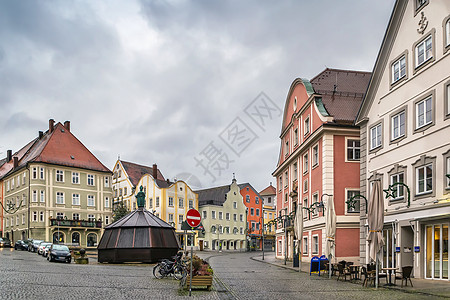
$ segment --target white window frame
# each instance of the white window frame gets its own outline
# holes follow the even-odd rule
[[[319,236],[317,234],[313,234],[315,235],[312,235],[312,247],[311,251],[313,255],[319,253],[320,246],[319,245]]]
[[[32,202],[38,202],[38,201],[37,197],[38,199],[37,190],[33,190],[32,193]]]
[[[296,161],[293,165],[293,179],[294,181],[297,180],[298,176],[298,166]]]
[[[32,172],[32,179],[37,179],[38,175],[38,169],[37,167],[33,167]]]
[[[319,164],[319,146],[317,143],[312,149],[312,168],[317,167]]]
[[[319,201],[319,196],[318,192],[315,192],[312,196],[312,203],[318,203]],[[319,214],[318,210],[317,205],[313,211],[312,216],[316,217],[316,216],[320,215]]]
[[[184,199],[185,198],[179,197],[179,201],[178,206],[180,208],[184,208]]]
[[[38,220],[38,215],[37,211],[33,211],[32,218],[32,222],[37,222]],[[13,226],[13,222],[12,224],[13,220],[11,223],[11,226]]]
[[[76,205],[79,206],[80,204],[80,194],[75,193],[73,194],[72,195],[72,205]]]
[[[433,58],[433,38],[432,34],[430,34],[415,46],[415,57],[416,65],[415,67],[417,68],[422,65],[429,60]],[[419,63],[419,52],[422,52],[419,48],[423,47],[423,61]],[[431,47],[429,52],[427,52],[427,45],[429,41],[431,43]]]
[[[346,148],[345,153],[346,157],[346,161],[351,162],[358,162],[360,161],[361,151],[360,140],[356,138],[351,137],[347,137],[345,141],[345,146]],[[359,152],[359,158],[354,158],[357,156],[356,154],[358,150]],[[351,156],[353,157],[349,157],[349,150],[350,150],[352,154]],[[356,145],[356,143],[359,143],[359,146]],[[349,143],[351,143],[350,147],[349,144]]]
[[[403,110],[391,117],[391,137],[392,141],[393,141],[400,138],[405,136],[406,132],[406,112],[407,111]],[[402,122],[402,116],[403,118],[403,125]],[[402,129],[403,127],[403,131],[402,133]]]
[[[169,207],[173,207],[174,205],[173,201],[173,197],[168,197],[168,205]]]
[[[370,150],[372,150],[382,146],[382,123],[378,123],[370,128]]]
[[[109,216],[105,216],[105,225],[108,225],[110,223],[109,219],[111,218]]]
[[[304,136],[308,135],[310,132],[310,117],[309,115],[305,118],[304,123]]]
[[[79,173],[77,172],[72,172],[72,184],[80,184],[79,175]]]
[[[211,213],[211,217],[212,219],[216,219],[216,211],[212,210]]]
[[[44,222],[44,213],[45,212],[41,211],[39,213],[39,222]]]
[[[56,192],[56,204],[65,204],[64,196],[64,192]]]
[[[450,174],[450,157],[447,157],[446,159],[446,163],[447,167],[446,170],[446,174]],[[447,189],[450,188],[450,178],[448,178],[445,174],[446,183],[446,187]]]
[[[109,197],[105,197],[104,207],[107,208],[111,207],[110,206],[110,201]]]
[[[45,179],[45,172],[43,167],[40,167],[40,174],[39,172],[40,176],[40,179],[43,180]]]
[[[105,187],[109,187],[110,185],[110,177],[109,176],[105,176],[104,181],[104,183]]]
[[[207,211],[206,210],[202,212],[202,217],[203,219],[207,219]]]
[[[72,216],[72,220],[80,220],[80,216],[79,213],[73,213]]]
[[[304,174],[308,173],[309,169],[309,160],[308,153],[307,153],[303,155],[303,174]]]
[[[353,215],[354,214],[359,214],[360,212],[360,199],[362,198],[355,198],[354,200],[358,201],[357,202],[357,204],[355,204],[355,209],[354,211],[350,211],[349,212],[347,203],[345,203],[345,209],[346,213]],[[354,195],[353,195],[349,197],[349,193],[354,193],[358,194],[360,193],[359,189],[346,188],[345,191],[345,197],[346,197],[345,201],[347,201],[351,199]]]
[[[416,195],[419,195],[431,193],[433,192],[433,164],[431,163],[429,163],[422,166],[416,167]],[[432,173],[431,180],[431,189],[427,189],[427,185],[426,183],[428,179],[430,179],[431,178],[427,177],[427,173],[426,171],[427,167],[431,167],[431,175]],[[423,184],[424,190],[422,191],[419,190],[420,184],[419,185],[420,180],[419,177],[419,173],[422,168],[423,170],[424,179],[423,177],[424,186]]]
[[[298,138],[298,128],[295,128],[294,131],[294,144],[295,142],[294,146],[297,146],[298,144],[299,139]]]
[[[399,182],[405,183],[405,172],[401,172],[394,174],[390,175],[389,180],[391,185],[397,182]],[[396,197],[392,197],[392,199],[390,200],[394,201],[404,199],[404,195],[405,191],[404,192],[404,187],[400,185],[396,185],[395,187],[397,190],[397,192]],[[402,177],[402,180],[400,181],[400,177]]]
[[[87,174],[87,185],[90,186],[95,186],[95,182],[94,178],[95,178],[93,174]]]
[[[421,100],[416,103],[415,104],[416,129],[419,129],[428,125],[432,123],[433,121],[433,95],[429,95],[431,96],[425,98]],[[419,114],[420,105],[423,105],[423,114]],[[423,118],[423,124],[420,124],[421,119],[421,115]],[[429,102],[430,109],[428,112],[427,107],[427,106]]]
[[[308,255],[308,238],[309,237],[305,236],[303,238],[302,249],[303,247],[302,251],[303,249],[303,254]]]
[[[392,64],[392,83],[395,83],[400,80],[406,76],[406,56],[404,55],[401,57]],[[395,76],[396,72],[398,72],[398,77]],[[403,69],[403,73],[402,71]]]
[[[56,182],[64,182],[64,170],[56,170]]]
[[[87,206],[90,207],[94,207],[95,205],[95,196],[93,195],[87,195]]]
[[[44,190],[40,190],[40,201],[41,203],[45,203],[45,192]]]

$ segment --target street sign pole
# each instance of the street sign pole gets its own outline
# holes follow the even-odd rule
[[[190,273],[190,277],[189,292],[189,296],[191,296],[192,286],[193,266],[193,251],[194,231],[194,227],[196,227],[200,225],[201,220],[201,216],[199,212],[195,209],[191,209],[187,212],[186,216],[186,220],[188,224],[191,228],[191,252]]]
[[[193,232],[194,228],[192,226],[191,229],[191,253],[190,270],[190,277],[189,292],[189,296],[191,296],[192,286],[192,279],[193,273],[192,269],[193,263]]]

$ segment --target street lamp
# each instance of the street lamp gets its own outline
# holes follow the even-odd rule
[[[396,182],[388,186],[388,189],[386,189],[382,190],[386,193],[386,198],[390,197],[395,198],[396,198],[397,192],[397,186],[403,186],[406,188],[407,192],[407,208],[411,207],[410,206],[410,190],[408,186],[402,182]],[[450,176],[448,175],[447,175],[445,176]],[[367,205],[366,206],[367,208]],[[366,212],[367,214],[367,211]]]
[[[347,210],[355,209],[355,206],[357,202],[356,198],[360,198],[364,199],[366,204],[365,207],[365,211],[367,215],[367,210],[368,202],[366,197],[362,195],[358,194],[353,196],[347,201],[346,200],[347,206]]]

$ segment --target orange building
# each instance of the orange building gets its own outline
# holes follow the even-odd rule
[[[260,194],[248,183],[239,184],[240,192],[243,197],[243,201],[247,209],[247,237],[249,250],[257,250],[262,249],[262,234],[263,214],[262,206],[263,200]]]
[[[302,260],[309,261],[312,256],[322,256],[325,251],[325,215],[318,207],[326,201],[334,201],[337,218],[336,243],[336,260],[359,261],[359,201],[354,208],[347,208],[346,202],[354,195],[359,194],[359,161],[360,153],[359,128],[353,124],[372,73],[332,69],[328,68],[310,80],[297,78],[291,85],[286,99],[281,134],[281,146],[278,164],[273,174],[277,180],[277,215],[294,214],[299,203],[303,209],[304,221],[303,236],[301,240]],[[289,221],[285,224],[278,222],[276,232],[276,257],[292,259],[294,251],[294,239],[293,222]]]

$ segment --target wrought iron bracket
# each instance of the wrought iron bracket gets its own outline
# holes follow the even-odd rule
[[[403,186],[406,188],[407,192],[407,206],[409,209],[410,205],[410,191],[409,187],[405,184],[401,182],[397,182],[390,185],[389,184],[388,189],[386,189],[382,190],[386,193],[386,198],[393,197],[391,198],[396,198],[397,191],[397,187],[398,185]]]

